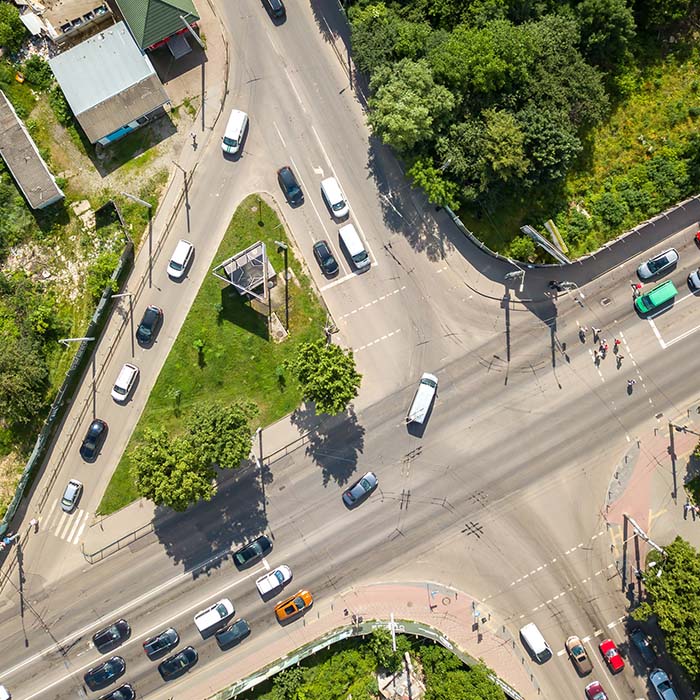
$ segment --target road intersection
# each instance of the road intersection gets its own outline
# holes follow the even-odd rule
[[[135,318],[152,302],[164,308],[166,322],[155,347],[146,351],[131,344],[129,314],[114,315],[98,347],[96,393],[85,381],[26,513],[40,516],[40,532],[23,547],[23,613],[16,588],[4,586],[0,623],[5,643],[0,681],[22,690],[20,697],[80,697],[82,672],[99,658],[88,639],[99,624],[127,613],[139,639],[172,623],[201,653],[192,682],[227,663],[212,643],[201,643],[191,622],[192,613],[226,593],[254,629],[247,655],[282,635],[297,643],[294,627],[278,629],[270,608],[259,601],[253,581],[261,570],[237,574],[227,557],[233,547],[266,530],[275,538],[270,565],[290,564],[297,584],[313,591],[321,611],[331,599],[354,586],[380,580],[439,581],[485,603],[513,637],[524,622],[535,621],[557,652],[570,632],[595,639],[604,631],[623,642],[620,621],[626,610],[605,517],[606,493],[615,464],[644,429],[681,412],[696,397],[688,375],[694,365],[695,297],[682,293],[670,312],[645,322],[632,309],[630,284],[637,263],[632,259],[584,286],[584,294],[551,292],[548,271],[528,271],[523,297],[502,281],[509,268],[474,248],[448,220],[407,187],[392,156],[368,135],[361,105],[347,88],[347,77],[308,7],[290,2],[288,23],[275,28],[254,1],[217,7],[232,39],[226,108],[244,108],[252,118],[242,157],[233,163],[220,158],[220,120],[199,148],[187,200],[166,231],[163,217],[154,226],[168,235],[156,254],[152,282],[133,300]],[[267,438],[262,476],[253,465],[223,479],[217,499],[172,517],[137,503],[121,521],[123,535],[153,520],[153,530],[95,566],[86,562],[79,544],[92,553],[110,524],[89,520],[128,440],[237,204],[251,191],[265,192],[279,207],[339,329],[338,342],[355,349],[364,381],[353,415],[324,423],[301,408],[280,430],[284,439]],[[320,198],[318,182],[335,173],[349,197],[354,222],[369,245],[374,264],[368,275],[354,275],[337,247],[337,229]],[[440,377],[440,392],[423,436],[407,432],[403,419],[421,372],[432,371]],[[583,683],[562,656],[532,671],[545,698],[581,694]],[[134,641],[124,652],[129,676],[144,698],[172,696]],[[76,446],[95,410],[114,427],[98,465],[81,465]],[[367,468],[378,474],[380,490],[357,512],[347,513],[340,502],[341,488]],[[180,236],[195,242],[198,253],[187,280],[177,286],[166,278],[165,261]],[[122,408],[108,397],[115,373],[124,361],[136,361],[142,372],[133,402]],[[275,169],[291,162],[305,189],[307,205],[289,210],[276,190]],[[321,237],[331,242],[344,269],[337,282],[326,283],[312,263],[311,245]],[[592,339],[580,342],[580,326],[600,327],[609,341],[619,336],[625,360],[618,369],[613,354],[595,364]],[[681,252],[681,265],[671,276],[681,290],[685,275],[700,264],[700,255],[685,229],[657,246],[673,245]],[[612,698],[645,696],[645,674],[630,669],[613,681],[600,668],[601,679]],[[84,511],[57,520],[57,501],[69,476],[85,481]],[[127,290],[146,277],[147,261],[142,249]],[[309,430],[312,436],[277,459],[270,454]],[[342,20],[337,8],[327,6],[322,15],[332,28]],[[630,393],[625,383],[631,375],[639,379]]]

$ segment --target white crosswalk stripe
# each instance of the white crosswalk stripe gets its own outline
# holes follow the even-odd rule
[[[72,513],[68,513],[56,508],[57,500],[52,506],[45,518],[40,518],[40,525],[43,530],[50,532],[55,536],[71,544],[78,544],[90,517],[90,513],[82,509],[77,509]]]

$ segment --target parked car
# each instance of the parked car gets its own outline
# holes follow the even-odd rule
[[[689,286],[693,292],[700,290],[700,268],[689,274],[687,281]]]
[[[304,196],[300,186],[290,166],[284,166],[277,171],[278,181],[285,196],[290,205],[295,206],[304,202]]]
[[[98,690],[114,682],[125,672],[126,666],[124,659],[119,656],[115,656],[91,669],[84,675],[84,679],[88,687],[93,691]]]
[[[630,631],[629,635],[632,642],[635,647],[639,652],[645,663],[650,665],[656,661],[656,654],[649,638],[640,628],[635,628]]]
[[[620,672],[624,667],[624,662],[613,640],[611,639],[605,639],[599,645],[599,649],[611,672],[616,673]]]
[[[159,672],[164,681],[169,681],[187,672],[197,663],[198,655],[196,651],[191,645],[183,649],[178,653],[161,662],[158,667]]]
[[[586,686],[585,689],[586,696],[588,700],[608,700],[608,697],[599,681],[594,681]]]
[[[661,669],[657,668],[649,673],[649,679],[657,694],[660,700],[679,700],[676,692],[672,685],[666,672]]]
[[[565,647],[578,673],[582,676],[591,672],[593,667],[583,644],[578,636],[572,635],[566,640]]]
[[[136,332],[136,338],[139,343],[143,345],[149,345],[153,342],[162,323],[163,317],[163,310],[159,307],[150,304],[146,309]]]
[[[279,622],[288,620],[306,611],[313,603],[313,598],[309,591],[301,590],[295,595],[275,605],[274,611]]]
[[[157,635],[146,640],[143,644],[143,648],[149,659],[153,660],[158,658],[174,647],[179,643],[179,636],[174,628],[168,628]]]
[[[337,275],[339,268],[338,264],[331,252],[328,243],[324,240],[320,240],[313,245],[313,253],[324,275],[331,277]]]
[[[92,639],[95,646],[101,654],[112,650],[122,644],[131,635],[131,629],[128,623],[125,619],[120,619],[112,624],[108,627],[101,630],[94,634]]]
[[[637,273],[640,280],[645,281],[664,274],[671,270],[679,262],[679,253],[674,249],[668,249],[651,258],[639,266]]]
[[[256,586],[260,594],[264,597],[274,591],[285,586],[291,580],[292,576],[291,568],[285,565],[282,565],[260,577],[256,581]]]
[[[108,424],[104,421],[100,419],[94,419],[90,425],[82,442],[80,449],[80,455],[86,461],[90,462],[95,460],[106,437],[108,430]]]
[[[99,700],[135,700],[136,695],[132,685],[128,684],[124,684],[115,690],[107,694],[100,696]]]
[[[349,488],[343,494],[343,501],[347,507],[351,508],[355,506],[370,494],[378,486],[378,480],[376,476],[373,472],[369,471]]]
[[[221,649],[227,649],[238,644],[250,634],[250,628],[246,620],[240,619],[230,625],[217,632],[215,636],[218,644]]]
[[[253,541],[245,545],[233,554],[233,558],[236,565],[239,569],[244,568],[261,559],[268,554],[272,549],[272,542],[265,536],[260,536]]]
[[[64,492],[61,502],[62,510],[68,513],[72,512],[76,506],[79,500],[83,490],[83,484],[79,481],[75,479],[71,479],[68,484]]]

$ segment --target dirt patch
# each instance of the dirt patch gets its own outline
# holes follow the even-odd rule
[[[14,495],[24,465],[15,453],[11,453],[0,459],[0,512],[5,512]]]

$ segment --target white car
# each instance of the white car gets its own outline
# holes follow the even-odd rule
[[[662,669],[656,668],[650,672],[649,679],[660,699],[661,700],[679,700],[678,696],[670,681],[666,672]]]
[[[194,617],[194,622],[198,629],[203,635],[209,630],[220,627],[224,620],[234,615],[235,609],[232,603],[229,599],[224,598],[219,601],[208,608],[197,613]]]
[[[137,366],[126,362],[121,369],[111,392],[112,399],[119,403],[126,403],[137,379],[139,374],[139,370]]]
[[[76,506],[79,500],[83,490],[83,484],[79,481],[75,479],[71,479],[68,484],[64,492],[61,502],[62,510],[68,513],[72,512]],[[0,694],[0,700],[2,697]]]
[[[256,580],[256,586],[260,594],[264,597],[272,592],[285,586],[292,578],[292,573],[291,568],[285,565],[282,565],[262,576]]]
[[[0,685],[0,700],[11,700],[11,696],[9,692],[4,685]]]

